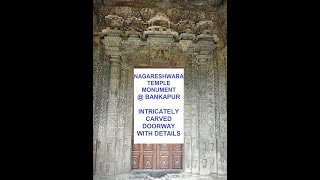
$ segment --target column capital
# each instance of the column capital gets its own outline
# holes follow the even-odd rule
[[[211,57],[212,55],[208,52],[201,52],[200,54],[196,56],[196,58],[198,62],[199,65],[202,66],[206,65]]]
[[[198,65],[201,66],[205,66],[207,64],[208,60],[208,58],[199,58],[198,61]]]
[[[121,61],[121,56],[119,55],[110,55],[110,62],[113,63],[120,63]]]

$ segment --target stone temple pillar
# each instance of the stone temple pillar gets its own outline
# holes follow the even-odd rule
[[[120,65],[120,56],[118,55],[111,55],[110,62],[111,62],[110,69],[110,79],[109,86],[110,88],[109,93],[108,114],[107,128],[106,137],[106,141],[105,148],[106,146],[106,151],[104,159],[105,161],[105,175],[115,175],[116,171],[116,167],[117,139],[116,132],[118,124],[118,109],[117,109],[119,101],[118,97],[119,97],[119,84],[121,66]]]
[[[133,85],[134,80],[133,76],[134,72],[134,67],[132,63],[127,63],[128,72],[127,73],[127,80],[126,99],[126,113],[124,137],[124,141],[125,141],[123,150],[124,158],[124,162],[127,164],[124,164],[124,171],[126,172],[130,172],[131,170],[131,160],[132,140],[132,136],[133,116],[133,105],[134,107],[133,98],[133,89],[134,83]]]
[[[210,158],[210,127],[208,122],[209,120],[207,117],[208,106],[207,101],[208,103],[208,99],[207,92],[208,94],[207,85],[207,78],[208,68],[207,70],[209,56],[204,52],[200,52],[200,55],[197,55],[197,59],[199,63],[199,90],[198,88],[199,94],[199,127],[201,130],[199,134],[200,150],[200,177],[209,177],[210,173],[210,162],[209,164]]]
[[[102,84],[102,79],[103,65],[102,65],[104,57],[104,52],[103,54],[104,49],[102,45],[99,43],[93,47],[93,171],[94,175],[96,172],[97,152],[98,139],[99,119],[101,107],[101,106]],[[97,41],[99,42],[100,38],[101,37],[97,36],[93,38],[99,39]]]
[[[192,160],[191,143],[191,131],[192,133],[191,124],[191,103],[192,105],[191,98],[192,97],[191,90],[192,86],[191,81],[192,72],[191,71],[191,61],[187,61],[185,64],[184,75],[185,73],[185,85],[184,89],[185,93],[185,99],[184,118],[184,122],[185,130],[184,128],[185,136],[184,148],[183,150],[184,160],[183,158],[184,164],[183,168],[184,170],[184,176],[188,178],[191,174],[192,170],[191,164]]]
[[[212,51],[216,48],[216,46],[213,35],[208,33],[203,33],[197,36],[197,43],[195,49],[196,52],[200,52],[196,56],[199,66],[199,113],[199,128],[201,129],[201,133],[199,134],[200,148],[200,178],[205,179],[211,179],[217,174],[216,165],[217,161],[216,156],[216,147],[217,149],[215,132],[216,120],[216,114],[215,103],[216,99],[214,99],[216,93],[218,89],[214,88],[215,84],[214,77],[214,67],[212,55]]]
[[[106,69],[107,74],[103,74],[103,92],[101,110],[101,115],[98,134],[99,138],[99,157],[97,157],[97,174],[94,179],[98,179],[105,180],[103,179],[113,180],[114,176],[117,172],[117,149],[119,142],[117,139],[119,119],[119,114],[118,110],[119,102],[121,67],[121,58],[120,43],[122,39],[120,35],[120,30],[108,29],[103,31],[104,35],[105,35],[103,40],[105,51],[105,56],[107,60],[108,65]]]
[[[226,178],[227,174],[227,129],[226,94],[226,63],[225,59],[221,58],[218,50],[216,48],[213,52],[214,61],[213,59],[214,77],[214,109],[215,114],[214,123],[214,132],[215,146],[214,161],[215,159],[214,165],[211,171],[212,176],[217,176],[220,178]]]
[[[123,58],[122,56],[121,66],[121,70],[119,94],[119,101],[117,109],[119,114],[118,119],[118,123],[116,137],[117,137],[116,144],[116,163],[115,174],[121,174],[125,173],[125,168],[127,163],[128,165],[127,159],[125,159],[125,152],[124,154],[125,149],[124,148],[128,142],[124,136],[124,132],[126,131],[125,127],[126,115],[126,107],[127,101],[126,103],[126,98],[127,92],[126,94],[127,86],[127,69],[124,56]]]
[[[191,164],[192,168],[192,176],[198,177],[200,172],[199,165],[200,156],[199,145],[199,134],[198,113],[199,96],[198,91],[198,64],[197,59],[193,56],[192,63],[192,80],[191,78],[192,88],[191,92],[192,96],[191,101],[192,102],[191,107],[191,122],[192,126],[191,139],[191,146],[192,160]]]
[[[207,83],[208,91],[208,124],[210,128],[210,146],[210,153],[209,157],[210,157],[209,161],[210,165],[210,172],[211,176],[216,176],[217,172],[217,140],[215,131],[216,121],[215,122],[216,115],[215,94],[215,84],[216,86],[214,79],[215,78],[214,71],[214,55],[211,55],[211,57],[208,62],[208,85]]]
[[[101,95],[99,115],[99,119],[97,127],[97,138],[95,146],[96,148],[96,155],[95,162],[96,160],[95,173],[95,177],[98,177],[105,174],[105,161],[104,159],[106,151],[106,146],[105,148],[106,141],[105,137],[107,126],[107,107],[108,102],[107,102],[109,94],[109,65],[110,65],[109,61],[109,57],[104,54],[102,58],[101,79],[102,79],[101,86]]]
[[[191,33],[188,31],[189,32],[182,33],[180,36],[179,46],[182,52],[190,58],[185,58],[185,67],[184,71],[185,77],[185,85],[184,89],[185,93],[185,97],[184,104],[185,102],[184,111],[184,124],[185,128],[184,132],[185,134],[185,139],[183,151],[183,155],[184,159],[183,160],[184,164],[183,168],[184,170],[184,177],[189,177],[192,173],[192,139],[191,135],[193,128],[192,130],[193,117],[191,113],[192,109],[197,109],[191,107],[193,103],[194,94],[192,94],[193,90],[193,83],[192,85],[193,74],[192,61],[194,46],[193,40],[195,39],[195,35]]]
[[[219,80],[218,85],[219,83],[219,89],[218,94],[220,98],[219,99],[219,132],[220,130],[218,141],[218,175],[221,176],[226,176],[227,172],[227,120],[226,99],[226,59],[220,56],[218,56],[217,60],[218,60],[217,64],[218,68]]]

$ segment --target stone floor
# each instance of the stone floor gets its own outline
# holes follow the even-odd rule
[[[132,171],[128,177],[128,180],[227,180],[227,178],[226,176],[222,177],[215,176],[214,178],[213,176],[207,177],[195,177],[191,176],[189,177],[185,177],[181,171],[176,171],[172,170],[166,171],[153,170],[151,171]]]
[[[132,180],[152,180],[171,180],[173,176],[173,178],[182,176],[181,173],[181,171],[171,171],[173,170],[167,171],[160,171],[154,170],[152,171],[134,171],[129,175],[129,179]]]
[[[138,171],[131,171],[131,173],[130,173],[119,175],[115,177],[94,177],[94,180],[111,180],[109,179],[116,180],[227,180],[227,176],[219,176],[215,175],[203,177],[193,176],[185,176],[181,170],[140,170]]]

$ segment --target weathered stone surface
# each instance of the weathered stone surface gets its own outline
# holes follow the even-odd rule
[[[220,0],[152,0],[128,0],[95,0],[93,16],[94,44],[94,63],[93,112],[94,142],[94,179],[133,179],[137,177],[130,176],[131,166],[132,133],[133,113],[133,67],[185,67],[185,143],[183,147],[183,172],[178,175],[167,175],[162,178],[171,179],[226,179],[227,171],[227,118],[226,99],[227,63],[226,14],[226,1]],[[158,177],[145,176],[139,178],[154,179]]]
[[[99,31],[106,27],[129,29],[132,28],[143,32],[148,26],[162,26],[176,31],[180,33],[185,31],[188,29],[195,33],[200,33],[206,30],[212,31],[220,36],[224,41],[226,32],[220,34],[221,28],[226,31],[226,1],[218,0],[205,0],[201,1],[183,0],[164,0],[160,1],[148,0],[129,0],[125,1],[110,0],[106,1],[96,1],[94,4],[94,11],[96,15],[94,16],[95,28]],[[167,22],[169,18],[171,22]]]

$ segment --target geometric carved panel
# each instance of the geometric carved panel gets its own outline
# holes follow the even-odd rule
[[[139,167],[139,156],[133,156],[132,159],[132,169],[138,169]]]
[[[139,144],[133,144],[132,149],[134,151],[139,151]]]
[[[153,144],[144,144],[144,151],[152,151],[153,149]]]
[[[168,167],[169,163],[169,157],[167,156],[161,156],[160,159],[160,169],[169,169],[169,165]]]
[[[169,145],[167,144],[161,144],[160,146],[160,150],[163,151],[168,151],[169,149]]]
[[[182,167],[182,157],[180,156],[174,156],[173,159],[173,167],[172,165],[173,169],[181,169]]]
[[[153,160],[152,162],[152,156],[144,156],[144,169],[152,169],[153,165],[152,167]]]
[[[173,150],[176,151],[182,151],[182,145],[180,144],[174,144],[174,146]]]

